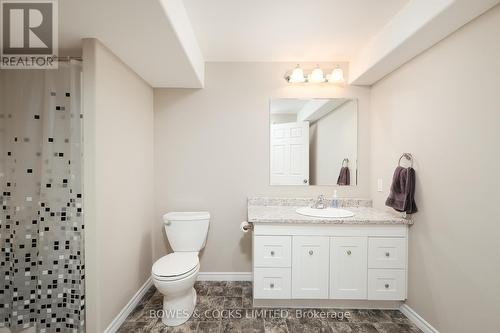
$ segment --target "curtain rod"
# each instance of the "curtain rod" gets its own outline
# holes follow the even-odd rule
[[[56,57],[57,62],[58,61],[61,61],[65,62],[63,61],[77,60],[82,61],[82,57],[78,56],[78,57],[67,56],[65,57]]]

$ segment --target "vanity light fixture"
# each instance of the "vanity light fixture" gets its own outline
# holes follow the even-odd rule
[[[303,70],[298,63],[291,73],[291,75],[289,70],[285,75],[285,80],[289,83],[294,83],[292,84],[301,83],[309,83],[313,84],[324,83],[324,82],[336,84],[344,82],[344,76],[343,71],[338,64],[331,72],[331,74],[324,75],[324,71],[318,65],[311,71],[309,75],[305,75]]]
[[[302,69],[298,63],[295,69],[294,69],[292,73],[288,78],[288,82],[293,83],[301,83],[306,82],[306,77],[305,79],[304,73]]]
[[[325,82],[325,79],[323,71],[319,66],[318,64],[314,70],[313,70],[309,76],[308,81],[308,82],[313,83],[320,83]]]
[[[343,82],[344,80],[344,76],[343,71],[338,64],[334,70],[333,68],[333,70],[327,79],[329,83],[334,83]]]

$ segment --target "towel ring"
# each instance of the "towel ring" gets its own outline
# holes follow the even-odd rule
[[[344,162],[346,167],[347,165],[348,167],[349,161],[349,159],[348,158],[344,158],[342,162],[342,167],[344,167]]]
[[[401,157],[400,157],[398,162],[398,166],[401,166],[401,161],[403,157],[410,162],[410,165],[413,169],[413,158],[412,154],[408,153],[403,153]]]

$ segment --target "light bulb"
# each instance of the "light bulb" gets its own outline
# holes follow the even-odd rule
[[[320,69],[318,64],[317,66],[311,73],[309,77],[309,82],[314,83],[321,83],[325,81],[324,73],[323,72],[321,68]]]
[[[292,83],[301,83],[305,82],[305,80],[304,73],[302,69],[298,64],[295,69],[293,71],[289,78],[289,82]]]
[[[333,82],[340,82],[344,81],[344,77],[343,70],[337,65],[335,69],[334,68],[332,72],[328,79],[328,82],[332,83]]]

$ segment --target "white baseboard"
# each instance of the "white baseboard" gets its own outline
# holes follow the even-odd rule
[[[252,272],[199,272],[197,279],[199,281],[252,281]]]
[[[416,312],[410,307],[406,304],[402,304],[400,308],[400,311],[421,330],[425,333],[438,333],[440,332],[436,329],[424,319]]]
[[[152,281],[150,277],[148,279],[125,306],[104,331],[103,333],[115,333],[138,304],[143,297],[152,285]]]

